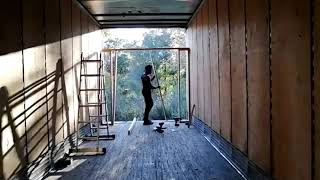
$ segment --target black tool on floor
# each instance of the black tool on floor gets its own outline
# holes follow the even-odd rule
[[[167,128],[162,126],[165,124],[163,123],[165,122],[160,122],[158,127],[157,125],[155,131],[160,132],[158,133],[162,133],[165,131],[163,130]]]
[[[175,126],[179,126],[179,121],[180,123],[181,119],[180,117],[176,117],[172,118],[175,120]]]
[[[61,170],[65,168],[71,164],[71,161],[69,157],[67,157],[69,156],[65,154],[64,157],[63,157],[56,162],[53,167],[54,167],[55,170]]]

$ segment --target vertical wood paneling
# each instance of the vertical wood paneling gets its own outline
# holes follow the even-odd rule
[[[190,80],[189,89],[190,95],[190,99],[189,99],[191,106],[192,107],[194,103],[194,89],[193,87],[195,83],[194,78],[195,74],[194,73],[194,67],[193,50],[193,24],[192,22],[188,28],[188,45],[186,46],[190,47],[190,65],[189,63],[190,69],[190,77],[189,75]],[[191,112],[191,109],[190,110]]]
[[[203,26],[203,22],[202,7],[197,16],[197,43],[198,47],[197,51],[198,53],[197,57],[198,73],[198,96],[199,117],[200,119],[204,120],[204,115],[205,111],[204,106],[204,72],[203,74],[204,67],[203,44],[203,32],[202,30]]]
[[[74,108],[73,110],[75,119],[74,124],[74,133],[76,130],[76,123],[79,117],[78,116],[78,92],[80,79],[79,74],[80,76],[80,70],[81,42],[81,20],[80,11],[77,6],[77,4],[73,3],[72,6],[72,36],[73,36],[72,40],[73,42],[72,47],[73,57],[72,55],[73,61],[73,72],[74,80],[73,84],[74,104]]]
[[[210,70],[211,82],[211,103],[212,107],[211,108],[212,113],[211,120],[212,118],[211,126],[216,132],[220,133],[220,119],[219,114],[220,108],[219,101],[220,103],[220,99],[219,72],[219,68],[218,49],[218,39],[217,18],[217,9],[216,4],[217,4],[216,0],[209,0],[209,5],[208,3],[209,9],[209,43],[210,47],[209,52]]]
[[[23,61],[22,57],[21,26],[21,2],[18,0],[13,0],[11,1],[2,1],[0,9],[0,19],[3,25],[0,29],[0,87],[6,86],[9,92],[9,97],[23,88]],[[8,178],[13,172],[21,163],[17,155],[15,148],[9,150],[14,144],[12,133],[12,130],[9,126],[2,131],[0,133],[2,133],[0,141],[1,154],[0,165],[0,179],[3,174],[4,178]],[[25,130],[24,123],[22,123],[15,129],[19,137],[21,137],[20,143],[22,147],[25,147],[26,145],[25,137],[22,136],[25,135]],[[24,110],[24,102],[23,102],[13,108],[11,112],[14,119]],[[0,119],[2,129],[8,122],[8,118],[4,116]],[[23,114],[21,117],[15,120],[14,124],[16,125],[24,120]],[[17,101],[23,99],[23,97],[19,97]],[[4,158],[3,153],[8,153]],[[1,97],[0,102],[3,103],[3,99]]]
[[[65,69],[63,70],[66,70],[72,67],[72,29],[71,4],[71,0],[64,0],[62,1],[61,2],[61,40],[62,52],[62,56],[63,64]]]
[[[199,84],[199,76],[198,72],[199,72],[198,68],[199,64],[198,59],[198,37],[199,39],[198,34],[198,16],[197,14],[194,20],[194,28],[193,35],[194,53],[195,71],[195,89],[195,105],[196,103],[195,111],[195,115],[199,118]]]
[[[220,111],[221,133],[222,136],[229,141],[231,140],[231,90],[230,67],[230,53],[229,22],[229,14],[228,1],[224,0],[218,0],[218,25],[219,29],[218,33],[219,39],[219,66],[220,72],[219,70],[220,82]]]
[[[72,51],[73,42],[72,23],[72,4],[71,0],[65,0],[61,2],[61,35],[62,59],[65,73],[64,71],[65,81],[66,85],[70,84],[71,85],[72,84],[74,80],[72,68],[73,64]],[[64,129],[64,134],[66,138],[70,135],[73,124],[74,118],[74,114],[72,111],[74,107],[73,106],[73,87],[71,87],[66,90],[66,94],[68,106],[69,111],[67,113],[65,108],[66,104],[65,100],[63,103],[64,103],[63,115]]]
[[[272,142],[274,178],[278,179],[289,180],[311,179],[311,85],[311,73],[310,69],[311,65],[310,28],[310,1],[286,0],[281,1],[271,0],[271,32],[272,42],[271,46],[272,50]]]
[[[45,37],[44,24],[43,24],[45,16],[44,15],[44,1],[40,0],[31,0],[33,1],[23,2],[23,23],[24,57],[24,82],[26,87],[37,81],[46,75],[45,64]],[[28,144],[27,146],[28,150],[28,158],[30,162],[36,159],[44,152],[48,149],[48,138],[47,129],[45,125],[47,121],[46,112],[46,105],[40,105],[46,102],[44,99],[37,103],[38,100],[46,95],[46,88],[42,88],[37,92],[25,99],[25,108],[29,110],[25,113],[28,118],[26,121],[27,134]],[[26,94],[27,97],[30,94]],[[36,103],[35,107],[33,105]]]
[[[59,13],[60,11],[59,0],[46,0],[45,3],[45,22],[46,40],[45,44],[46,48],[46,75],[50,74],[56,70],[56,65],[57,61],[61,58],[60,39],[60,24]],[[52,109],[53,105],[52,98],[48,101],[48,108],[49,114],[48,112],[49,127],[51,130],[52,126]],[[54,83],[50,82],[53,79],[49,79],[48,81],[47,79],[47,87],[48,99],[54,95],[52,91],[54,87]],[[62,106],[61,98],[60,93],[58,95],[60,98],[58,98],[58,107]],[[57,121],[61,121],[62,116],[57,116]],[[49,133],[49,141],[51,141],[52,137],[52,133]]]
[[[243,152],[247,153],[247,100],[246,77],[246,67],[245,30],[245,15],[244,0],[229,0],[230,8],[230,27],[231,49],[231,65],[232,93],[231,97],[232,107],[232,143]]]
[[[247,49],[248,95],[248,154],[249,158],[258,164],[263,169],[270,174],[270,79],[269,46],[269,29],[268,0],[247,0],[246,4],[247,24]]]
[[[196,56],[196,50],[195,46],[196,38],[195,31],[196,33],[196,25],[194,20],[191,25],[192,32],[191,30],[192,36],[191,34],[192,38],[191,53],[191,59],[192,69],[191,73],[192,83],[192,106],[195,105],[197,106],[197,94],[196,90],[197,80],[197,75]],[[197,115],[197,107],[194,112],[194,115]]]
[[[314,114],[314,137],[313,135],[314,151],[314,179],[320,179],[320,171],[317,169],[320,169],[320,68],[320,16],[320,0],[315,0],[314,3],[314,22],[315,22],[313,31],[314,35],[314,47],[315,49],[313,66],[314,64],[314,75],[313,79],[314,85]]]
[[[205,0],[203,9],[202,10],[203,24],[202,28],[203,40],[203,56],[204,61],[203,65],[203,77],[204,83],[203,81],[204,97],[204,119],[206,123],[210,128],[211,126],[211,81],[210,70],[211,72],[209,57],[209,18],[208,14],[209,12],[209,8],[208,4],[209,4],[208,0]]]
[[[45,3],[45,20],[46,40],[46,62],[47,74],[49,74],[55,71],[55,65],[57,62],[60,57],[61,59],[60,44],[60,29],[59,8],[60,8],[59,4],[59,0],[46,0]]]
[[[17,52],[22,50],[21,37],[21,2],[18,0],[11,0],[13,1],[5,0],[7,1],[2,1],[2,5],[0,13],[0,18],[3,25],[1,26],[0,31],[0,41],[1,39],[0,48],[0,55],[5,55],[5,54]]]
[[[85,16],[84,12],[81,12],[81,38],[82,52],[84,56],[84,57],[88,57],[89,54],[88,50],[89,50],[88,42],[89,44],[88,35],[88,23],[86,15]]]
[[[199,66],[198,70],[199,70],[198,74],[199,78],[199,86],[202,88],[199,88],[199,100],[200,114],[200,118],[204,120],[205,120],[205,89],[204,91],[205,83],[206,83],[204,77],[205,77],[204,70],[204,46],[203,42],[204,37],[203,32],[204,25],[203,24],[204,20],[203,15],[203,7],[202,7],[199,13],[199,19],[198,23],[199,27],[198,26],[199,34],[199,43],[198,56],[198,60]]]
[[[248,153],[248,157],[268,173],[272,173],[276,179],[311,179],[311,65],[311,47],[310,2],[296,1],[280,1],[271,0],[271,7],[269,7],[270,0],[243,0],[239,1],[233,0],[226,1],[220,0],[213,0],[204,3],[191,23],[195,26],[192,37],[191,51],[196,51],[191,55],[195,56],[193,72],[195,79],[193,83],[198,117],[220,134],[244,153]],[[317,67],[315,62],[315,87],[317,87]],[[206,75],[210,73],[210,88],[208,89]],[[207,119],[211,111],[211,122]],[[210,90],[210,103],[207,99]],[[317,118],[317,100],[315,111]],[[212,110],[207,109],[210,104]]]
[[[44,162],[35,165],[34,161],[39,159],[40,156],[48,152],[49,143],[51,132],[48,132],[48,128],[51,128],[52,116],[52,92],[47,96],[51,98],[47,102],[46,95],[52,90],[54,84],[49,80],[42,83],[31,90],[27,89],[29,87],[56,70],[56,63],[62,54],[65,63],[66,77],[67,84],[73,84],[73,52],[78,55],[78,61],[80,58],[81,44],[80,11],[78,6],[74,5],[77,14],[75,30],[73,34],[73,24],[71,18],[71,1],[47,0],[32,0],[27,2],[18,0],[8,1],[2,2],[0,14],[0,18],[5,26],[0,28],[0,61],[2,65],[0,69],[0,86],[7,86],[10,96],[26,87],[26,89],[20,97],[11,104],[15,104],[19,100],[19,104],[12,108],[12,113],[14,119],[26,109],[27,111],[14,121],[17,126],[15,130],[21,138],[21,143],[30,167],[34,171],[38,171],[38,167],[42,168]],[[6,165],[0,169],[3,169],[5,178],[12,178],[14,171],[18,171],[21,164],[14,146],[11,127],[9,127],[0,132],[2,134],[1,147],[6,156],[2,157],[2,162]],[[58,104],[57,113],[56,143],[63,142],[65,133],[60,129],[63,125],[62,118],[63,115],[61,110],[62,98],[61,93],[58,93]],[[69,86],[67,90],[69,103],[69,108],[72,109],[73,100],[75,94]],[[93,33],[93,38],[97,44],[99,33]],[[7,119],[5,116],[1,121],[3,126],[7,124]],[[71,118],[76,113],[77,109],[69,114]],[[97,30],[91,22],[91,31]],[[77,36],[76,40],[74,42],[72,36]],[[82,17],[88,21],[88,18]],[[88,25],[86,29],[88,33]]]

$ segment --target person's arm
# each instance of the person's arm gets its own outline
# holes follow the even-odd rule
[[[148,85],[150,89],[157,89],[157,87],[154,87],[151,83],[151,81],[148,81]]]
[[[148,75],[148,76],[150,79],[150,81],[153,81],[155,79],[155,75],[150,75],[152,74]],[[151,77],[152,77],[152,78],[151,79]]]
[[[154,87],[151,83],[152,80],[151,80],[149,76],[149,81],[146,83],[148,83],[148,87],[151,89],[155,89],[160,88],[160,86],[156,87]],[[151,78],[154,79],[154,78],[155,77]]]

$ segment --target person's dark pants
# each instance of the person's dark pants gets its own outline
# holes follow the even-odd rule
[[[153,101],[151,93],[143,93],[145,104],[145,106],[144,119],[143,119],[145,122],[149,120],[149,114],[153,106]]]

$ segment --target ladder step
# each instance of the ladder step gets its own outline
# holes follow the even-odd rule
[[[100,88],[102,89],[94,88],[92,89],[80,89],[80,91],[97,91],[106,90],[104,89]]]
[[[89,115],[89,117],[97,118],[98,117],[105,117],[110,115]]]
[[[101,125],[100,124],[99,129],[108,129],[108,126],[104,125],[103,126]],[[98,129],[98,127],[91,127],[91,129]]]
[[[80,89],[80,91],[101,91],[106,89]]]
[[[82,74],[81,77],[94,77],[105,76],[103,74]]]
[[[83,107],[99,107],[103,104],[90,104],[86,105],[80,105],[78,106],[82,108]]]
[[[106,104],[105,102],[100,102],[102,103],[91,103],[80,105],[78,106],[81,107],[96,107]]]
[[[113,134],[109,134],[111,135],[99,135],[99,140],[113,140],[115,139],[115,135]],[[81,139],[89,141],[95,141],[97,140],[97,136],[86,136],[82,137],[78,137],[78,139]]]
[[[73,157],[74,156],[89,156],[104,155],[106,152],[106,148],[101,148],[95,147],[97,148],[78,148],[70,149],[69,152],[69,156]]]
[[[78,139],[89,140],[93,140],[93,141],[97,140],[97,137],[83,136],[85,137],[78,137]]]
[[[89,105],[79,105],[79,107],[99,107],[101,105],[95,104],[97,105],[93,105],[87,104]]]
[[[99,63],[103,61],[99,60],[81,60],[81,62],[86,63],[95,63],[99,62]]]
[[[78,123],[98,123],[100,121],[78,121]]]

